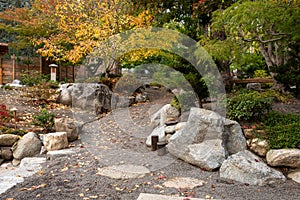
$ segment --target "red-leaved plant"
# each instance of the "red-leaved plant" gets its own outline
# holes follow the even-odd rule
[[[6,105],[4,104],[0,104],[0,125],[2,125],[10,120],[10,115],[9,110],[8,110]]]

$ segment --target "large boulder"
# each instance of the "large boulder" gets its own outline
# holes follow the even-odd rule
[[[188,146],[188,150],[186,155],[185,156],[185,161],[194,165],[199,166],[204,169],[209,170],[213,170],[219,168],[227,156],[226,153],[222,140],[218,139],[214,140],[206,140],[201,143],[197,144],[192,144]]]
[[[274,166],[283,166],[296,168],[300,168],[300,149],[279,149],[277,150],[272,150],[268,151],[266,156],[267,162],[269,165]]]
[[[226,144],[225,144],[229,155],[231,155],[236,153],[247,149],[247,143],[240,125],[236,121],[228,120],[230,119],[225,119],[225,132],[227,139]]]
[[[37,135],[33,132],[30,132],[26,134],[16,143],[14,145],[12,148],[13,152],[13,157],[18,160],[22,160],[25,157],[31,157],[39,153],[41,149],[42,145],[42,143],[39,139]]]
[[[72,105],[73,107],[81,109],[87,111],[92,111],[96,113],[98,115],[102,113],[107,112],[111,110],[111,103],[112,93],[109,88],[105,85],[104,84],[92,83],[77,83],[70,85],[70,84],[62,86],[61,89],[60,93],[57,99],[57,101],[63,104],[68,105]]]
[[[43,142],[45,147],[47,151],[59,150],[68,147],[68,143],[67,134],[66,132],[57,132],[53,133],[49,133],[45,135],[44,136]]]
[[[233,155],[229,156],[227,160],[224,161],[220,169],[220,177],[223,178],[233,180],[247,184],[254,185],[263,185],[275,182],[276,181],[285,181],[286,179],[284,175],[280,172],[276,170],[271,168],[263,162],[260,158],[249,151],[245,150]]]
[[[19,137],[17,135],[11,134],[2,134],[4,135],[0,135],[0,146],[12,146],[14,143],[18,141]]]
[[[78,130],[73,119],[67,118],[56,118],[55,121],[55,128],[56,132],[66,132],[67,134],[67,138],[69,142],[72,142],[78,139]]]
[[[180,112],[174,107],[169,104],[167,104],[164,106],[150,117],[151,122],[150,126],[154,128],[159,126],[163,126],[165,123],[169,118],[178,118],[180,114]]]
[[[213,170],[221,166],[222,162],[230,155],[246,149],[246,140],[239,124],[234,121],[226,119],[215,112],[199,108],[191,108],[189,118],[182,128],[169,138],[170,143],[166,146],[171,154],[185,161],[200,167],[206,168],[208,170]]]
[[[218,157],[218,161],[223,161],[226,157],[226,151],[224,147],[223,139],[224,125],[224,121],[222,117],[218,114],[212,111],[207,110],[198,108],[191,108],[190,114],[187,122],[185,126],[179,131],[175,133],[172,137],[171,142],[166,146],[171,154],[181,159],[190,163],[207,169],[208,170],[212,170],[220,167],[221,163],[212,165],[209,164],[206,158],[208,157],[214,157],[213,154]],[[211,146],[206,144],[215,144]],[[205,153],[204,157],[200,155]],[[205,152],[209,152],[209,156]],[[200,159],[205,158],[204,161]],[[196,156],[195,154],[201,154]]]

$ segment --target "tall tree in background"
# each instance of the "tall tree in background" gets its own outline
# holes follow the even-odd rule
[[[229,42],[240,47],[240,53],[247,51],[251,48],[257,49],[264,58],[267,66],[273,78],[275,78],[276,73],[274,73],[276,69],[281,67],[296,57],[299,57],[299,53],[294,53],[294,47],[299,46],[300,38],[300,5],[298,0],[292,1],[282,1],[269,0],[267,1],[240,1],[234,4],[227,9],[215,12],[213,18],[213,30],[225,30],[225,32],[227,37],[225,42]]]
[[[80,62],[97,44],[110,36],[118,33],[124,30],[145,26],[150,23],[151,18],[146,10],[140,13],[131,14],[130,4],[125,1],[113,0],[96,1],[92,0],[81,0],[77,1],[69,0],[35,0],[32,4],[30,8],[20,8],[8,9],[0,14],[0,18],[7,21],[12,21],[18,24],[16,26],[4,23],[0,24],[0,28],[13,32],[18,34],[19,44],[24,43],[33,45],[37,48],[37,52],[43,56],[57,60],[68,61],[74,63]]]

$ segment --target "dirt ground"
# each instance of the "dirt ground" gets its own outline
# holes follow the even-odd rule
[[[137,199],[140,193],[149,193],[171,195],[176,195],[188,197],[205,198],[208,194],[215,199],[227,199],[242,200],[247,199],[255,200],[259,199],[270,200],[280,199],[281,200],[300,199],[300,185],[288,179],[285,183],[276,183],[264,186],[252,186],[235,182],[220,179],[217,171],[213,172],[208,172],[177,159],[168,154],[157,156],[156,152],[152,152],[145,146],[145,137],[149,134],[146,128],[149,123],[149,113],[166,103],[170,102],[172,95],[166,91],[156,90],[149,91],[150,101],[142,104],[137,104],[129,108],[130,118],[124,115],[124,110],[114,112],[107,115],[99,120],[85,125],[82,131],[80,140],[70,144],[70,148],[75,149],[77,153],[71,156],[57,159],[45,163],[42,171],[30,177],[26,178],[24,182],[18,184],[0,196],[1,200],[13,199],[18,200],[30,199],[53,200],[59,199],[64,200],[78,199],[133,200]],[[132,163],[145,166],[152,171],[143,178],[135,179],[116,180],[97,174],[98,168],[106,166],[115,165],[121,163]],[[167,179],[176,177],[190,177],[206,181],[206,185],[192,189],[183,189],[167,188],[162,185]],[[16,99],[17,95],[12,95],[8,93],[2,93],[0,100],[5,102],[8,105],[14,105],[18,107],[20,114],[38,112],[37,105],[33,105],[21,98]],[[291,104],[283,105],[276,104],[273,109],[288,112],[299,113],[300,103],[298,101]],[[71,108],[64,108],[52,106],[52,110],[58,116],[72,116]],[[118,155],[109,153],[116,151],[108,151],[112,148],[126,153]],[[32,186],[38,186],[44,185],[36,189]],[[129,128],[128,124],[133,125]]]

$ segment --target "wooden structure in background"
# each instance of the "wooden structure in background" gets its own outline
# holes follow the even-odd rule
[[[50,76],[50,69],[49,65],[54,63],[41,57],[25,57],[12,55],[11,57],[3,56],[8,53],[8,44],[4,43],[0,43],[0,86],[11,82],[16,79],[21,79],[20,75],[29,71],[34,70],[46,75],[49,74]],[[76,71],[73,66],[64,65],[58,64],[59,67],[57,71],[57,81],[74,82],[75,76]]]
[[[3,61],[2,56],[6,54],[7,52],[8,54],[8,44],[6,43],[0,43],[0,85],[4,84],[3,83],[3,78],[2,80],[3,72]]]

